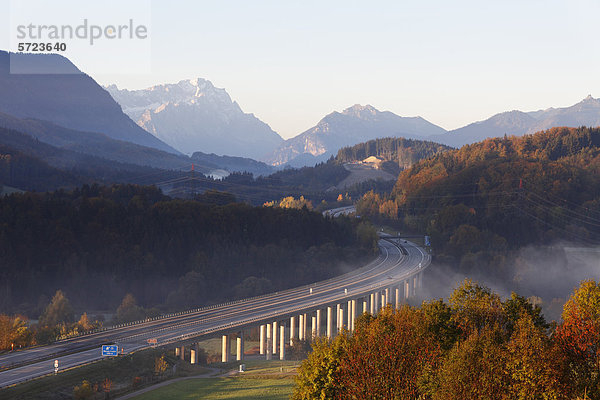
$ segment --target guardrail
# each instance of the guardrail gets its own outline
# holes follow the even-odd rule
[[[168,344],[187,340],[210,333],[214,333],[233,328],[238,328],[256,323],[270,320],[274,317],[285,317],[289,315],[307,311],[341,301],[344,301],[369,294],[373,290],[381,289],[390,286],[390,282],[383,282],[378,285],[371,285],[368,290],[341,294],[317,305],[314,303],[307,307],[305,305],[285,310],[285,312],[278,311],[258,317],[251,318],[225,324],[215,327],[201,330],[176,337],[159,343],[162,346]],[[162,332],[186,325],[195,325],[205,322],[206,318],[201,320],[189,322],[173,327],[166,327],[151,331],[120,338],[115,342],[121,342],[138,337],[152,334]],[[431,263],[431,258],[428,253],[424,253],[425,257],[424,264],[417,270],[411,273],[393,280],[391,284],[398,284],[409,278],[424,271]],[[391,240],[386,240],[395,246],[400,249],[403,256],[408,254],[405,248]],[[331,281],[330,280],[318,282],[320,283]],[[143,348],[148,348],[148,345]]]
[[[366,290],[355,292],[341,293],[336,296],[327,298],[326,301],[321,301],[318,305],[313,302],[310,306],[304,305],[290,308],[283,311],[276,311],[256,317],[249,318],[187,333],[180,336],[174,336],[155,345],[142,345],[131,352],[139,351],[150,347],[161,346],[192,339],[207,334],[220,332],[271,320],[275,318],[284,318],[290,315],[313,310],[317,308],[369,294],[375,289],[382,289],[391,284],[397,284],[422,272],[431,264],[431,257],[425,252],[426,257],[421,268],[406,275],[398,277],[391,282],[382,281],[379,285],[372,285]],[[90,335],[94,333],[104,332],[141,324],[152,321],[165,320],[169,318],[201,312],[266,298],[279,294],[280,291],[266,294],[185,311],[165,315],[96,330],[86,334]],[[175,326],[164,327],[112,340],[111,343],[121,343],[142,336],[150,335],[188,325],[196,325],[205,322],[206,317],[195,321],[186,322]],[[359,273],[384,256],[380,255],[368,264],[349,273],[322,281],[300,286],[292,290],[297,290],[310,288]],[[389,239],[381,238],[394,245],[406,256],[406,249]],[[72,366],[69,368],[98,361],[101,357],[97,359],[85,361]],[[63,340],[55,343],[63,343],[85,335]],[[39,378],[39,377],[23,379],[25,381]],[[11,382],[12,385],[23,381]],[[59,353],[48,355],[49,358]]]
[[[157,317],[147,318],[140,320],[116,325],[112,326],[99,328],[94,330],[83,332],[75,336],[59,340],[52,344],[58,344],[63,343],[86,336],[88,336],[99,333],[117,330],[123,328],[155,321],[163,320],[184,315],[189,315],[227,306],[239,304],[256,300],[279,294],[280,291],[269,293],[232,301],[222,303],[174,313],[165,314]],[[326,283],[340,278],[347,275],[355,273],[367,267],[374,262],[381,258],[381,254],[378,257],[365,266],[359,268],[347,274],[330,278],[322,281],[316,282],[293,288],[295,290],[305,288],[309,288],[314,285]]]

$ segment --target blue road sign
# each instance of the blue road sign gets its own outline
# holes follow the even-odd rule
[[[118,354],[118,346],[116,345],[102,345],[102,356],[117,356]]]

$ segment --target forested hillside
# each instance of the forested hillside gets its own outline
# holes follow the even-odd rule
[[[357,204],[358,214],[395,226],[398,230],[430,235],[438,272],[444,266],[450,269],[445,276],[466,276],[490,282],[509,290],[518,290],[528,296],[540,296],[547,305],[554,304],[553,318],[558,318],[557,307],[564,302],[564,296],[592,267],[580,253],[575,259],[566,253],[565,247],[596,247],[600,241],[600,128],[557,128],[527,136],[496,138],[440,153],[429,159],[422,160],[400,174],[394,190],[388,194],[366,193]]]
[[[386,161],[381,167],[396,174],[423,159],[429,158],[441,152],[451,149],[449,146],[427,141],[397,137],[390,137],[388,138],[381,138],[372,140],[352,146],[342,148],[337,152],[336,160],[340,163],[356,161],[361,161],[371,156],[375,156]]]
[[[438,248],[458,255],[484,247],[506,244],[512,247],[538,241],[549,241],[560,238],[586,243],[597,243],[600,209],[600,128],[555,128],[534,135],[490,139],[452,151],[439,154],[433,158],[422,161],[400,175],[392,195],[403,217],[412,216],[412,224],[431,233]],[[473,238],[468,238],[477,232],[482,233]]]
[[[348,162],[361,161],[370,156],[375,156],[384,160],[381,167],[395,176],[405,169],[422,159],[431,157],[441,152],[449,150],[450,147],[432,142],[400,138],[382,138],[340,149],[336,157],[331,157],[328,161],[320,163],[312,167],[304,167],[296,169],[286,169],[267,176],[259,177],[255,179],[250,174],[233,174],[215,183],[205,179],[198,184],[202,187],[228,191],[236,194],[239,198],[254,204],[260,204],[290,196],[298,197],[303,196],[317,205],[323,200],[330,202],[334,201],[341,193],[332,189],[350,175],[350,171],[344,168],[343,164]],[[347,188],[342,192],[347,192],[351,198],[356,198],[371,190],[378,192],[391,189],[387,182],[379,182],[371,180]]]
[[[41,160],[31,156],[22,153],[0,143],[0,184],[17,187],[24,190],[39,191],[43,191],[50,188],[75,186],[84,183],[83,179],[72,174],[53,167]]]
[[[127,291],[131,292],[143,307],[157,306],[173,309],[199,306],[239,297],[249,296],[330,277],[364,257],[371,257],[374,250],[374,231],[363,223],[357,231],[355,221],[347,219],[331,220],[306,210],[254,207],[239,203],[220,205],[232,201],[231,196],[202,196],[211,205],[195,201],[171,200],[155,188],[126,185],[103,187],[93,185],[80,188],[70,192],[62,191],[44,194],[16,194],[0,198],[0,283],[0,308],[11,313],[20,311],[32,316],[41,311],[58,288],[62,289],[77,309],[115,309]]]

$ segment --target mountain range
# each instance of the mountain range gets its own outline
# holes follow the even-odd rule
[[[113,139],[122,140],[172,153],[178,154],[177,151],[138,126],[122,112],[120,107],[105,90],[90,77],[82,72],[66,58],[55,54],[10,54],[4,51],[0,52],[0,112],[19,118],[33,118],[50,122],[72,130],[101,133]],[[11,64],[18,61],[21,66],[31,66],[30,73],[15,74],[10,72]],[[35,66],[40,64],[60,73],[35,73]]]
[[[176,84],[162,84],[143,90],[120,90],[114,85],[105,87],[123,109],[138,125],[181,152],[188,154],[198,152],[247,157],[259,160],[278,168],[311,166],[324,161],[336,154],[339,149],[378,138],[401,137],[432,141],[456,147],[476,142],[491,137],[529,134],[556,126],[600,126],[600,100],[589,96],[581,102],[569,107],[526,112],[516,110],[497,114],[483,121],[479,121],[449,132],[421,117],[403,117],[388,111],[381,111],[370,105],[355,105],[340,112],[335,111],[325,116],[313,127],[285,141],[266,124],[251,114],[244,113],[236,102],[232,100],[224,89],[215,88],[210,81],[198,78],[193,80],[183,80]]]
[[[0,128],[5,128],[0,143],[5,146],[5,151],[15,151],[36,157],[54,167],[71,169],[84,170],[88,176],[93,176],[92,165],[98,167],[98,178],[106,177],[105,171],[111,170],[111,176],[125,177],[149,171],[138,167],[189,171],[193,163],[198,172],[209,174],[214,170],[223,170],[220,174],[237,171],[246,171],[258,174],[270,173],[273,169],[265,164],[245,158],[232,159],[198,152],[193,159],[176,150],[140,127],[129,118],[110,94],[66,58],[56,54],[17,54],[0,51]],[[18,63],[19,74],[11,73],[11,67]],[[36,142],[30,143],[23,139],[23,134],[33,138]],[[39,142],[49,145],[44,147],[35,144]],[[118,170],[124,173],[114,174]]]
[[[341,112],[334,112],[326,116],[314,127],[293,138],[287,140],[264,160],[271,165],[284,165],[300,167],[324,161],[341,148],[377,138],[392,137],[412,138],[431,141],[455,147],[478,142],[487,138],[509,135],[521,136],[558,126],[576,127],[583,126],[600,126],[600,100],[594,98],[590,95],[575,105],[563,108],[552,108],[530,112],[512,111],[497,114],[483,121],[476,122],[455,130],[448,131],[419,117],[401,117],[388,111],[382,112],[369,105],[365,106],[355,105]]]
[[[232,100],[225,90],[214,86],[210,81],[200,78],[191,80],[184,80],[174,84],[164,84],[141,90],[121,90],[114,84],[105,88],[121,106],[126,114],[144,129],[183,153],[190,154],[199,151],[206,153],[247,157],[260,159],[277,147],[284,140],[266,124],[252,114],[244,113],[236,102]]]
[[[590,96],[570,107],[548,109],[530,112],[514,111],[497,114],[488,119],[448,132],[420,117],[402,117],[388,111],[380,111],[370,105],[355,105],[342,111],[329,113],[313,127],[293,138],[284,141],[266,124],[251,114],[245,114],[223,89],[215,88],[209,81],[202,79],[189,80],[138,91],[120,90],[114,85],[108,87],[109,93],[63,56],[48,54],[10,54],[0,50],[0,127],[5,128],[0,143],[5,146],[5,153],[11,149],[38,158],[54,168],[84,171],[87,178],[94,177],[94,167],[106,172],[100,176],[122,177],[124,172],[131,174],[149,172],[143,168],[189,171],[193,162],[196,171],[206,174],[223,176],[223,172],[245,171],[260,175],[268,175],[277,168],[307,166],[328,159],[341,148],[383,137],[398,137],[424,139],[453,146],[476,142],[491,137],[526,134],[556,126],[600,126],[600,101]],[[124,105],[124,109],[140,123],[155,134],[162,132],[163,141],[137,124],[125,113],[113,96]],[[10,65],[18,61],[20,74],[10,73]],[[25,134],[35,141],[29,142],[19,135]],[[266,160],[269,165],[254,159]]]
[[[531,134],[554,127],[563,126],[569,127],[592,126],[600,126],[600,100],[589,95],[581,101],[570,107],[558,108],[552,108],[530,112],[524,112],[516,110],[497,114],[483,121],[476,122],[444,134],[427,137],[430,140],[456,147],[477,142],[489,138],[507,135],[520,136],[526,134]]]
[[[340,112],[332,112],[319,121],[317,125],[295,137],[287,140],[283,143],[265,159],[267,163],[278,166],[286,164],[296,166],[309,165],[326,159],[335,154],[340,148],[378,138],[389,137],[421,138],[433,135],[440,135],[446,132],[443,128],[433,124],[420,117],[402,117],[388,111],[382,112],[370,105],[362,106],[357,104]]]

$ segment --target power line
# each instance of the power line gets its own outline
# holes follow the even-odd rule
[[[591,245],[597,246],[599,244],[590,241],[586,238],[584,238],[576,234],[558,226],[548,222],[522,209],[516,206],[513,206],[516,208],[522,213],[538,221],[551,227],[552,228],[560,230],[567,233],[568,234],[575,237],[579,240],[586,243],[586,244]]]
[[[539,195],[534,192],[528,190],[527,192],[538,198],[543,201],[553,205],[554,206],[564,210],[578,216],[592,220],[596,222],[600,223],[600,219],[597,219],[587,215],[583,214],[571,209],[565,207],[551,201]]]
[[[584,219],[574,216],[565,215],[561,216],[556,214],[557,210],[556,209],[533,200],[528,198],[524,199],[537,207],[543,208],[546,212],[554,214],[556,218],[569,218],[569,222],[572,220],[580,221],[580,222],[596,227],[600,227],[600,224],[588,221]],[[572,211],[561,207],[557,207],[568,212]]]

